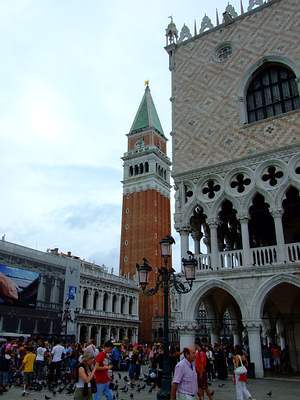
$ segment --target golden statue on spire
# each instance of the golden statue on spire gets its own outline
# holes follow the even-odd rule
[[[144,83],[145,86],[148,87],[149,87],[149,83],[150,81],[149,80],[145,80]]]

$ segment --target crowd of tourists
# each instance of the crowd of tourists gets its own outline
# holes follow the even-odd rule
[[[0,343],[0,394],[7,392],[12,385],[21,387],[23,397],[32,390],[39,391],[47,388],[51,393],[62,392],[73,394],[75,400],[98,400],[104,395],[107,400],[113,400],[112,390],[126,390],[128,384],[129,390],[135,387],[141,378],[149,387],[151,392],[154,388],[160,388],[162,384],[163,363],[165,358],[163,346],[159,343],[152,346],[142,345],[128,345],[107,341],[104,346],[97,348],[93,340],[85,344],[73,343],[64,344],[59,341],[52,343],[39,339],[35,340],[13,340]],[[171,345],[169,349],[170,363],[170,370],[173,377],[173,396],[175,388],[178,400],[190,400],[186,398],[179,399],[181,395],[197,395],[202,400],[206,394],[209,399],[213,398],[214,392],[210,390],[211,382],[226,380],[229,374],[233,375],[237,392],[237,400],[250,400],[251,396],[246,387],[247,374],[245,370],[249,371],[248,347],[235,347],[216,344],[212,346],[198,343],[194,349],[185,349],[181,353],[178,347]],[[281,365],[282,352],[278,346],[271,346],[268,352],[263,348],[263,357],[267,367],[279,369]],[[121,371],[126,371],[125,378],[122,378],[123,388],[117,378],[121,379]],[[194,376],[198,377],[194,389],[191,384],[191,380]],[[189,385],[181,382],[187,372]]]

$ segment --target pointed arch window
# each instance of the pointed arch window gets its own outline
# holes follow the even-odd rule
[[[247,93],[247,103],[248,121],[249,123],[265,119],[271,117],[289,112],[300,108],[300,101],[298,85],[294,72],[290,69],[282,64],[271,63],[267,63],[255,73],[249,87]]]

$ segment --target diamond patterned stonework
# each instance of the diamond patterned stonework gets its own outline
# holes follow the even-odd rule
[[[229,25],[217,28],[177,45],[171,55],[173,68],[172,102],[173,110],[173,176],[179,173],[249,156],[254,150],[256,154],[300,142],[300,124],[299,111],[293,111],[273,119],[271,125],[268,119],[253,124],[244,123],[242,114],[247,109],[242,88],[246,87],[253,71],[266,60],[289,61],[290,65],[300,66],[300,46],[299,35],[300,5],[299,0],[274,0],[243,15]],[[231,43],[233,51],[226,63],[220,63],[215,61],[215,51],[223,43]],[[294,74],[299,78],[296,68]]]

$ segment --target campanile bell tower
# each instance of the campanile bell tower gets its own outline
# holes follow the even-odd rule
[[[170,167],[171,163],[167,155],[166,140],[150,91],[149,84],[146,80],[146,86],[144,94],[128,136],[128,148],[122,159],[124,160],[123,197],[120,260],[120,273],[124,275],[129,274],[132,278],[136,273],[136,263],[141,263],[144,256],[148,260],[153,269],[150,276],[150,286],[154,284],[156,278],[157,268],[161,266],[160,240],[171,232],[170,213]],[[139,341],[144,342],[152,342],[155,338],[155,327],[153,320],[163,316],[163,300],[161,292],[156,295],[148,297],[142,294],[140,296],[140,303],[139,316],[141,321]]]

